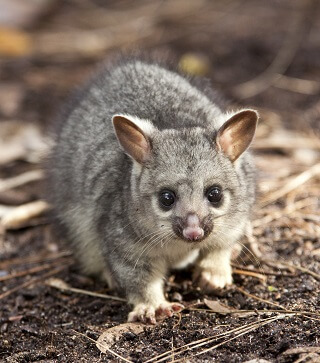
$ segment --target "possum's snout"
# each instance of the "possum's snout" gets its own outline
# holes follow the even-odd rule
[[[181,238],[190,242],[199,242],[209,235],[211,233],[213,226],[212,220],[209,216],[204,218],[205,219],[200,220],[199,216],[195,213],[189,213],[186,218],[175,217],[173,223],[173,229],[176,234]]]
[[[189,214],[186,219],[186,226],[183,230],[182,233],[185,238],[192,241],[196,241],[200,239],[204,236],[204,231],[200,226],[200,222],[199,217],[195,214]]]

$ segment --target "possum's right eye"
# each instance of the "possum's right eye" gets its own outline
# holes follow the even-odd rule
[[[175,202],[176,197],[174,192],[169,190],[162,190],[159,194],[159,202],[161,207],[165,209],[170,209],[173,205]]]

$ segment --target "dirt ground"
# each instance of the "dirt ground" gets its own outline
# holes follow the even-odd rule
[[[11,8],[16,1],[6,2],[15,16],[10,21],[14,27],[0,26],[0,261],[0,362],[178,362],[320,362],[320,213],[320,8],[317,1],[269,0],[193,1],[189,0],[119,1],[85,0],[45,1],[42,9],[36,8],[19,16]],[[173,272],[166,285],[166,292],[170,300],[181,301],[187,307],[181,313],[154,326],[138,327],[123,326],[123,332],[116,337],[110,328],[125,323],[129,308],[124,302],[88,293],[117,295],[100,283],[80,274],[69,250],[54,230],[49,212],[36,202],[46,195],[46,185],[41,170],[41,156],[47,151],[48,131],[71,92],[87,79],[98,63],[115,52],[134,48],[171,55],[187,73],[207,76],[233,106],[249,106],[260,110],[261,121],[253,147],[258,173],[258,198],[253,218],[254,236],[234,262],[234,285],[207,296],[192,283],[191,271]],[[34,218],[17,217],[17,207],[32,202]],[[103,332],[112,340],[97,347],[95,342]],[[14,177],[28,174],[17,182]]]

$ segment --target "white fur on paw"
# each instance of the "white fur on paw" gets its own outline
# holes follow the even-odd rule
[[[232,284],[232,277],[231,270],[220,271],[210,270],[204,270],[199,274],[198,283],[200,287],[201,288],[206,291],[211,291],[218,288],[222,288],[228,285]]]
[[[139,304],[134,307],[133,311],[130,312],[128,316],[128,322],[135,322],[139,321],[140,322],[152,324],[156,324],[156,318],[155,309],[152,305],[144,304]]]

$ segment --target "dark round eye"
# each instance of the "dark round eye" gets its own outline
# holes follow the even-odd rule
[[[213,186],[208,189],[206,193],[206,198],[207,196],[208,201],[214,205],[218,205],[221,200],[223,195],[221,188],[217,186]]]
[[[160,205],[166,209],[168,209],[172,207],[175,201],[176,197],[174,192],[169,190],[162,190],[159,195],[159,199]]]

